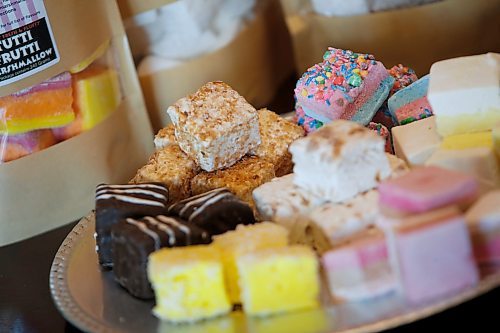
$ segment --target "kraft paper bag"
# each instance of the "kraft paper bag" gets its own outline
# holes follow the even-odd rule
[[[34,154],[0,165],[0,246],[22,240],[76,220],[86,215],[93,209],[95,186],[101,182],[125,183],[132,178],[136,170],[145,163],[153,149],[153,136],[117,5],[114,1],[88,0],[84,1],[72,0],[61,1],[45,0],[44,4],[60,58],[56,64],[37,73],[0,88],[0,96],[4,96],[39,83],[80,63],[108,40],[120,80],[122,98],[118,107],[107,119],[85,132]]]
[[[488,0],[448,0],[420,6],[348,17],[325,17],[312,12],[309,0],[282,0],[287,22],[292,38],[295,55],[295,64],[298,72],[302,73],[314,64],[320,62],[325,51],[329,46],[361,52],[371,53],[388,68],[401,63],[414,69],[420,77],[428,73],[432,63],[444,59],[473,54],[479,54],[491,51],[500,51],[499,33],[500,29],[500,2]]]
[[[140,81],[153,127],[155,132],[171,122],[165,110],[178,99],[196,91],[200,87],[209,81],[220,80],[230,85],[256,107],[262,107],[268,104],[274,96],[281,83],[293,73],[293,59],[291,43],[279,1],[275,0],[265,1],[258,1],[255,11],[255,18],[251,20],[228,45],[214,52],[186,61],[175,67],[158,71],[151,74],[138,76]],[[122,10],[122,12],[130,13],[130,11]],[[128,3],[132,1],[123,0]]]

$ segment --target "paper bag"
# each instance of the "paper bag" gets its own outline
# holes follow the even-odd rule
[[[105,41],[109,41],[120,82],[122,98],[120,104],[108,118],[88,131],[34,154],[0,165],[0,246],[21,240],[73,221],[87,214],[94,206],[94,188],[100,182],[120,183],[127,182],[139,167],[144,164],[153,149],[152,132],[131,57],[117,5],[114,1],[88,0],[84,1],[70,0],[63,1],[45,0],[44,4],[52,32],[53,41],[57,48],[59,59],[54,65],[8,85],[0,87],[0,95],[4,96],[39,83],[84,61]]]
[[[155,131],[171,122],[165,110],[178,99],[196,91],[199,87],[209,81],[219,80],[224,81],[230,85],[256,107],[263,107],[271,101],[281,83],[293,73],[293,59],[290,40],[282,14],[281,6],[277,0],[259,2],[255,16],[230,44],[217,51],[185,62],[175,67],[139,77],[152,123]]]
[[[282,0],[287,22],[292,38],[297,70],[300,74],[314,64],[320,62],[325,51],[329,46],[361,52],[371,53],[388,68],[401,63],[414,69],[420,77],[429,72],[431,64],[439,60],[466,55],[485,53],[489,51],[500,51],[499,37],[500,23],[498,16],[500,12],[500,2],[487,0],[446,0],[431,4],[364,15],[345,17],[327,17],[316,14],[311,11],[309,0]]]

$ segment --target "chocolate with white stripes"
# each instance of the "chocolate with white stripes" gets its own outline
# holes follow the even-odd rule
[[[147,277],[147,264],[149,254],[164,247],[184,246],[209,243],[211,238],[208,232],[193,223],[185,221],[176,217],[170,217],[163,215],[152,217],[145,217],[137,219],[133,218],[127,218],[114,225],[111,230],[112,240],[113,272],[117,281],[134,296],[140,298],[145,299],[154,298],[154,293]]]
[[[193,223],[205,229],[212,235],[217,235],[236,228],[237,224],[251,224],[255,222],[253,212],[249,205],[241,200],[226,188],[218,188],[186,199],[174,204],[169,207],[169,214],[174,215]]]
[[[166,213],[169,196],[168,188],[164,184],[158,183],[144,183],[140,184],[112,185],[101,184],[96,187],[96,227],[95,231],[96,245],[96,250],[98,254],[100,264],[105,267],[110,268],[113,266],[111,250],[111,227],[122,219],[130,217],[134,218],[137,217],[161,215]]]

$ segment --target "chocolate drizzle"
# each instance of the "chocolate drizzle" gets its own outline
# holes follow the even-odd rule
[[[101,184],[96,187],[96,250],[98,254],[100,264],[104,267],[113,267],[112,257],[111,240],[111,227],[123,219],[130,218],[134,219],[145,216],[154,216],[166,213],[169,196],[168,188],[164,184],[158,183],[145,183],[141,184],[135,184],[113,185]]]
[[[145,205],[165,207],[165,205],[168,200],[168,189],[164,186],[153,184],[118,185],[111,185],[99,184],[96,189],[96,201],[111,199],[116,199],[114,200],[140,205]]]
[[[170,217],[163,215],[151,216],[136,219],[132,218],[128,218],[121,221],[112,227],[112,251],[114,267],[113,267],[115,278],[119,283],[133,295],[139,298],[147,299],[152,298],[154,294],[147,277],[147,266],[148,256],[153,252],[165,247],[184,246],[209,243],[211,240],[209,233],[202,228],[194,224],[175,217]]]
[[[252,210],[248,205],[233,194],[226,188],[219,188],[192,197],[181,201],[169,207],[169,214],[177,216],[201,227],[205,229],[212,235],[216,235],[231,230],[235,229],[237,224],[249,224],[255,222]]]

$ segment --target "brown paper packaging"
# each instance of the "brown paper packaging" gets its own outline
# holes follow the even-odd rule
[[[491,51],[500,51],[499,35],[500,23],[498,16],[500,12],[500,2],[488,0],[447,0],[417,7],[373,13],[374,14],[346,17],[328,17],[315,14],[310,11],[309,0],[281,0],[287,17],[287,22],[292,38],[297,72],[302,73],[314,64],[320,62],[325,51],[329,46],[374,54],[377,59],[382,61],[388,68],[401,63],[414,69],[420,77],[429,72],[431,64],[439,60],[466,55],[485,53]]]
[[[45,5],[61,58],[58,64],[32,76],[1,89],[0,94],[4,95],[39,82],[63,71],[80,62],[91,54],[102,42],[110,39],[115,51],[124,97],[118,109],[107,119],[89,131],[37,153],[5,164],[0,165],[0,246],[21,240],[73,221],[87,214],[93,208],[95,186],[101,182],[120,183],[127,182],[139,167],[144,164],[153,149],[152,132],[116,3],[112,1],[91,0],[81,1],[66,1],[46,0]]]
[[[224,81],[230,85],[256,107],[262,107],[270,102],[282,82],[293,73],[293,59],[290,40],[283,17],[281,6],[277,0],[258,2],[255,19],[250,21],[246,27],[238,34],[232,42],[225,47],[215,52],[194,59],[172,68],[139,77],[154,130],[158,130],[170,122],[166,110],[171,105],[178,99],[196,91],[200,87],[207,82],[217,80]]]

